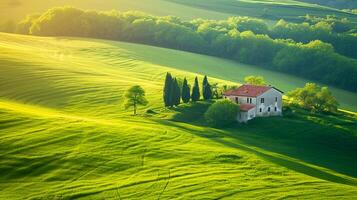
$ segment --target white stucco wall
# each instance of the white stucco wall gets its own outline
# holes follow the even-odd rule
[[[256,117],[256,113],[255,108],[252,108],[252,109],[246,112],[240,111],[240,112],[237,117],[237,120],[240,122],[246,122]]]
[[[269,90],[261,95],[257,97],[256,111],[256,115],[259,116],[274,116],[281,115],[282,113],[282,94],[278,91],[275,89],[273,88]],[[264,98],[264,103],[261,103],[261,99]],[[269,109],[270,107],[270,111],[269,113]],[[276,112],[275,110],[276,107]],[[276,99],[277,97],[277,101]]]
[[[237,103],[236,98],[238,98],[238,103],[241,104],[252,104],[256,105],[257,102],[255,97],[251,97],[235,96],[227,96],[227,98],[231,100],[233,102]]]

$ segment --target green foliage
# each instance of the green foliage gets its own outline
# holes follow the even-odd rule
[[[163,92],[163,98],[165,107],[168,107],[173,105],[172,100],[172,96],[171,98],[172,92],[173,79],[170,73],[168,72],[167,72],[164,85]]]
[[[209,82],[208,83],[208,79],[207,76],[205,76],[202,83],[202,92],[204,100],[208,100],[212,99],[212,88]]]
[[[231,17],[227,20],[229,24],[234,24],[235,28],[239,31],[242,32],[247,31],[251,31],[256,34],[265,34],[269,32],[268,27],[266,23],[263,20],[254,18],[246,17]]]
[[[215,83],[211,85],[212,91],[212,98],[218,99],[222,98],[223,93],[222,89],[218,86],[218,83]]]
[[[307,43],[314,40],[320,40],[324,42],[332,44],[337,53],[351,57],[357,58],[357,41],[354,37],[347,34],[347,32],[357,27],[353,24],[349,24],[348,20],[341,20],[334,18],[330,17],[324,18],[317,18],[306,16],[306,22],[299,24],[293,23],[289,23],[283,20],[278,21],[276,24],[268,34],[273,38],[291,39],[297,42]]]
[[[244,78],[245,83],[253,85],[265,86],[266,84],[266,82],[262,76],[248,76]]]
[[[128,89],[125,95],[126,99],[125,108],[127,109],[131,107],[133,107],[134,116],[137,112],[137,106],[142,105],[144,106],[148,104],[148,102],[145,97],[145,92],[143,88],[141,86],[137,85],[135,86],[133,86]]]
[[[332,94],[327,87],[320,87],[318,86],[314,83],[308,83],[303,87],[305,88],[298,88],[288,93],[288,96],[293,99],[292,100],[298,104],[302,105],[305,108],[315,112],[335,112],[337,111],[338,103],[334,96]]]
[[[15,33],[24,34],[30,34],[30,29],[32,25],[40,16],[40,14],[32,14],[34,15],[30,15],[26,16],[26,18],[18,23],[16,27]]]
[[[198,19],[187,22],[175,17],[158,17],[136,12],[128,12],[124,13],[115,11],[103,13],[104,12],[85,11],[69,7],[62,7],[49,10],[36,19],[30,18],[21,27],[28,27],[32,23],[29,32],[36,35],[61,36],[73,36],[90,37],[135,42],[177,49],[204,54],[218,56],[235,60],[244,63],[256,65],[315,80],[353,91],[357,91],[357,78],[356,60],[345,57],[339,54],[357,58],[357,38],[349,33],[335,33],[335,22],[330,19],[313,19],[314,21],[309,23],[295,24],[280,20],[270,31],[262,20],[243,17],[234,17],[227,20],[206,20]],[[312,20],[310,17],[305,20]],[[347,77],[342,79],[339,77]]]
[[[191,97],[190,92],[190,88],[189,86],[186,78],[185,77],[183,82],[182,89],[182,100],[184,103],[188,103],[190,101]]]
[[[170,73],[167,73],[166,75],[163,92],[164,96],[163,94],[164,103],[165,107],[170,107],[177,106],[180,104],[181,96],[181,90],[182,90],[178,83],[177,78],[173,78]]]
[[[229,100],[222,100],[216,102],[209,107],[204,116],[205,116],[206,121],[212,126],[217,127],[222,127],[226,126],[235,122],[237,122],[237,117],[239,105],[238,105],[234,103]]]
[[[198,79],[199,78],[195,77],[194,85],[192,89],[192,93],[191,98],[193,102],[195,102],[199,100],[200,98],[200,91],[199,86]]]
[[[172,100],[172,104],[176,106],[178,106],[180,103],[181,97],[181,93],[180,88],[179,86],[176,78],[174,78],[171,86],[172,86],[171,92],[172,92],[171,96]]]

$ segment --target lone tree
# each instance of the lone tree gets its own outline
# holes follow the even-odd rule
[[[163,92],[163,98],[165,107],[168,107],[173,105],[172,100],[171,102],[172,89],[173,79],[170,73],[167,73],[166,75],[164,87]]]
[[[207,76],[205,76],[202,83],[203,96],[204,100],[207,100],[212,99],[212,88],[208,81],[208,80]]]
[[[253,85],[265,86],[266,84],[266,83],[263,77],[261,76],[248,76],[244,78],[245,83]]]
[[[302,88],[298,88],[288,93],[288,95],[292,100],[293,102],[298,104],[305,108],[314,112],[336,112],[339,104],[335,98],[327,87],[321,87],[317,85],[314,83],[306,83],[306,85]]]
[[[131,107],[133,107],[134,115],[136,115],[137,111],[137,107],[138,105],[142,105],[144,106],[148,104],[148,102],[145,97],[145,92],[143,88],[141,86],[137,85],[135,86],[133,86],[127,90],[125,96],[127,99],[127,100],[125,104],[125,108],[127,109]]]
[[[184,103],[188,103],[189,102],[191,97],[190,92],[190,88],[189,86],[186,78],[185,77],[183,82],[182,89],[182,100]]]
[[[173,105],[178,106],[180,104],[181,94],[180,88],[179,86],[176,78],[174,78],[172,84],[171,95],[170,95],[171,97],[172,107]]]
[[[192,89],[192,93],[191,98],[193,102],[195,102],[199,100],[200,98],[200,91],[199,86],[198,79],[196,76],[195,80],[194,85]]]

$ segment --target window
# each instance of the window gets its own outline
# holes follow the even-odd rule
[[[249,98],[247,98],[247,103],[249,103]]]
[[[277,111],[277,107],[275,107],[274,109],[275,113]]]
[[[238,102],[238,97],[235,97],[235,100],[237,104]]]
[[[261,107],[259,111],[262,112],[262,108]]]
[[[261,98],[261,103],[264,103],[264,98]]]
[[[250,104],[252,104],[252,98],[250,98]]]
[[[268,107],[268,112],[270,112],[270,107]]]
[[[275,102],[279,101],[278,100],[278,97],[275,97]]]

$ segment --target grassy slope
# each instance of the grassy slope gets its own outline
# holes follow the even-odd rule
[[[107,41],[58,38],[46,38],[0,34],[0,195],[0,199],[76,198],[137,199],[143,196],[147,199],[170,199],[177,197],[184,199],[211,198],[281,198],[285,197],[316,198],[332,197],[350,199],[357,196],[356,133],[356,118],[350,117],[332,116],[321,119],[306,115],[300,117],[260,119],[246,126],[222,130],[209,129],[204,126],[179,122],[190,109],[201,110],[195,107],[174,111],[161,110],[161,88],[165,72],[170,71],[179,76],[188,76],[191,82],[195,74],[175,68],[179,65],[189,68],[185,60],[193,60],[193,65],[199,64],[199,60],[218,64],[229,67],[229,62],[218,59],[175,51],[161,49],[146,46]],[[140,84],[146,89],[150,105],[140,110],[141,114],[149,107],[161,112],[155,116],[142,115],[135,117],[123,109],[123,91],[132,84]],[[187,113],[190,117],[196,113]]]
[[[315,16],[319,16],[334,15],[340,17],[346,17],[350,19],[355,22],[357,22],[357,16],[353,14],[348,13],[335,9],[327,7],[291,0],[193,0],[169,0],[169,1],[202,9],[210,10],[218,12],[230,13],[232,15],[239,15],[256,17],[260,18],[277,19],[281,18],[294,21],[299,20],[300,16],[304,16],[307,14]]]
[[[69,5],[84,9],[107,10],[116,9],[122,11],[137,10],[156,15],[172,15],[181,17],[185,19],[199,18],[214,19],[223,19],[233,15],[239,15],[265,18],[274,16],[278,18],[282,18],[296,20],[298,16],[304,16],[307,14],[320,16],[333,15],[341,17],[347,17],[357,21],[357,16],[340,11],[335,9],[296,1],[290,0],[241,0],[239,1],[231,0],[146,0],[135,1],[129,0],[106,0],[105,2],[98,0],[37,0],[25,1],[27,0],[5,0],[0,5],[0,22],[3,20],[14,19],[18,20],[29,14],[45,11],[51,7]],[[261,16],[266,13],[269,16]]]
[[[327,6],[340,9],[353,9],[357,8],[357,2],[353,0],[338,0],[340,1],[332,0],[297,0],[303,2],[304,2],[321,5]]]
[[[199,17],[204,18],[223,19],[227,18],[229,14],[212,11],[173,3],[168,1],[162,0],[140,0],[136,1],[130,0],[105,0],[105,2],[98,0],[85,0],[87,1],[79,0],[33,0],[29,1],[25,0],[17,0],[18,4],[8,3],[14,0],[5,0],[6,2],[0,4],[0,20],[13,19],[21,19],[28,14],[43,12],[50,8],[57,6],[66,6],[64,5],[72,6],[84,9],[90,9],[101,10],[106,11],[114,9],[122,11],[136,10],[156,15],[172,15],[181,17],[185,19],[190,19]]]

